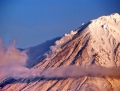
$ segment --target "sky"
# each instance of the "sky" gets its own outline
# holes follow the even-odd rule
[[[120,15],[120,0],[0,0],[0,36],[6,44],[7,45],[13,41],[15,38],[17,41],[16,47],[22,48],[26,48],[31,46],[35,46],[44,42],[47,40],[54,39],[52,38],[58,37],[70,32],[71,30],[75,30],[76,28],[80,27],[82,23],[86,23],[89,21],[97,18],[104,15],[109,15],[113,13],[119,13]]]

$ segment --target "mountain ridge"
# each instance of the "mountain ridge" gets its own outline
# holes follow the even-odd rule
[[[114,14],[109,15],[111,16],[104,16],[97,18],[99,19],[92,20],[86,24],[79,28],[74,31],[73,32],[72,30],[70,34],[65,34],[61,39],[56,41],[54,46],[51,46],[50,49],[51,49],[50,54],[45,55],[47,56],[47,57],[34,66],[33,69],[43,70],[50,69],[54,69],[58,67],[64,67],[72,65],[75,66],[86,67],[91,66],[93,67],[97,65],[97,66],[110,68],[113,67],[119,67],[120,65],[120,60],[119,62],[120,56],[120,29],[120,15],[116,13]],[[42,79],[38,79],[34,82],[20,83],[19,82],[7,85],[2,88],[3,91],[10,91],[10,90],[14,91],[14,89],[17,91],[102,91],[120,91],[120,79],[118,78],[108,77],[102,76],[104,77],[90,76],[85,75],[87,76],[73,78],[57,79],[51,79],[47,80]]]

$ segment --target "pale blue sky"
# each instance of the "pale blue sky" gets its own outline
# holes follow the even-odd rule
[[[70,31],[75,29],[81,26],[82,23],[85,23],[92,19],[94,19],[100,16],[104,15],[108,15],[112,13],[116,13],[116,12],[120,14],[120,0],[0,0],[0,36],[7,44],[11,42],[12,40],[17,39],[18,41],[16,47],[19,47],[24,48],[37,45],[47,40],[60,36],[64,35],[65,33],[69,33]]]

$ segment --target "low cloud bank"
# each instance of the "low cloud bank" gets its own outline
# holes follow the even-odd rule
[[[0,40],[0,82],[1,82],[6,79],[10,77],[15,78],[13,79],[18,79],[22,78],[27,79],[39,77],[42,78],[64,78],[73,77],[71,78],[86,76],[94,76],[103,77],[101,76],[109,77],[120,78],[120,67],[116,68],[116,67],[111,68],[107,68],[98,66],[94,66],[94,67],[89,66],[85,68],[80,66],[71,66],[73,65],[64,67],[58,67],[54,69],[47,69],[43,71],[42,71],[38,69],[34,69],[32,68],[30,69],[25,66],[26,64],[26,62],[28,58],[28,56],[27,56],[25,51],[22,51],[22,52],[18,50],[14,47],[15,43],[15,41],[7,48],[8,49],[4,48],[4,45],[1,39]]]
[[[90,66],[86,68],[84,68],[80,66],[67,66],[65,67],[59,67],[53,70],[47,69],[49,70],[44,71],[41,75],[44,77],[49,78],[55,78],[53,77],[60,78],[58,77],[62,78],[73,77],[71,78],[86,76],[94,76],[103,77],[101,76],[109,77],[120,78],[120,67],[118,68],[112,67],[114,68],[109,68],[97,66],[91,67]]]

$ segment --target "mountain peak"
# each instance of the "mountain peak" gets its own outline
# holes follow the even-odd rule
[[[2,88],[3,91],[8,91],[13,89],[13,88],[17,91],[100,91],[98,90],[105,91],[120,91],[120,80],[113,77],[109,77],[105,75],[110,72],[106,72],[108,71],[102,72],[105,70],[99,69],[96,73],[94,68],[91,68],[84,73],[83,70],[77,69],[76,71],[74,67],[83,67],[88,68],[89,66],[94,67],[98,66],[102,68],[106,67],[106,68],[110,69],[108,68],[116,67],[114,68],[120,67],[120,15],[116,13],[115,13],[108,16],[104,16],[97,18],[99,19],[92,20],[86,24],[82,24],[82,26],[77,29],[69,34],[65,34],[61,39],[56,41],[54,46],[50,46],[51,54],[47,54],[47,58],[42,59],[44,60],[39,61],[39,63],[33,67],[33,69],[42,70],[44,75],[44,77],[55,76],[63,76],[68,74],[72,76],[77,73],[86,74],[86,75],[81,77],[81,76],[72,77],[68,76],[67,78],[59,79],[56,78],[52,79],[34,79],[34,81],[28,82],[19,83],[19,82],[7,85]],[[49,71],[51,69],[53,69],[58,70],[54,72]],[[44,72],[46,70],[48,70],[48,74],[47,76]],[[61,72],[62,67],[67,67],[62,71]],[[97,77],[98,74],[102,75],[103,76]],[[93,74],[92,76],[90,75],[89,77],[89,74]],[[98,71],[101,70],[103,70],[102,71]],[[93,75],[96,74],[97,74],[97,75]]]

